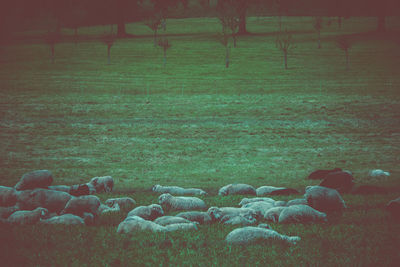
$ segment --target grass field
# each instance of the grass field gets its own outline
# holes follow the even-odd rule
[[[383,209],[386,202],[399,196],[400,186],[400,73],[400,18],[388,18],[388,34],[376,34],[376,18],[352,18],[345,21],[340,31],[334,23],[322,29],[322,48],[318,49],[311,17],[284,18],[284,26],[292,34],[297,46],[288,57],[289,70],[284,70],[282,53],[275,47],[277,24],[275,18],[249,18],[248,28],[253,34],[239,37],[237,48],[231,48],[231,66],[226,70],[224,60],[224,47],[217,42],[217,33],[222,29],[215,18],[169,20],[166,33],[173,47],[167,52],[167,66],[162,67],[162,49],[153,47],[152,33],[141,23],[128,25],[127,30],[137,36],[116,41],[111,50],[111,65],[107,65],[106,45],[97,40],[107,27],[80,28],[81,43],[70,42],[73,31],[63,31],[66,40],[56,45],[56,61],[51,65],[49,48],[41,40],[42,31],[20,33],[17,44],[0,46],[0,185],[14,186],[23,173],[37,169],[47,169],[53,172],[56,184],[73,184],[87,182],[93,176],[112,175],[115,182],[114,193],[99,195],[102,200],[116,196],[131,196],[141,205],[156,203],[158,195],[148,191],[155,184],[202,188],[211,194],[204,199],[209,206],[236,206],[242,197],[218,197],[218,187],[235,182],[247,183],[256,187],[264,185],[285,186],[303,190],[305,186],[318,183],[304,179],[314,169],[340,167],[352,171],[358,184],[374,184],[390,188],[391,194],[367,196],[343,195],[349,209],[339,218],[335,218],[327,224],[309,225],[270,225],[281,233],[301,236],[302,242],[290,248],[280,244],[263,244],[247,247],[229,247],[224,242],[224,237],[234,228],[221,225],[202,226],[198,232],[157,235],[141,232],[130,237],[116,235],[116,227],[125,217],[127,213],[101,217],[95,227],[0,227],[0,250],[9,266],[25,265],[42,266],[53,265],[90,266],[168,265],[219,266],[237,265],[314,266],[394,266],[400,261],[400,228]],[[350,70],[346,71],[344,52],[335,45],[335,37],[346,34],[353,43],[350,53]],[[368,170],[376,168],[390,171],[391,176],[384,180],[373,180],[367,177]],[[301,196],[278,197],[285,200]]]

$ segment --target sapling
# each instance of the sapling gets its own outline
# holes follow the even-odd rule
[[[344,36],[341,36],[337,38],[336,43],[339,48],[345,52],[346,60],[346,71],[350,70],[349,69],[349,51],[352,45],[348,37]]]
[[[160,40],[159,38],[158,44],[163,50],[163,65],[165,68],[166,64],[166,55],[167,51],[171,46],[171,45],[167,38],[161,38]]]
[[[53,63],[55,62],[55,45],[59,42],[61,37],[60,36],[59,32],[55,31],[49,31],[45,37],[45,42],[49,45],[50,49],[50,55],[52,64]]]
[[[152,15],[145,23],[145,25],[149,27],[153,32],[154,42],[154,47],[158,46],[157,45],[157,33],[159,29],[165,25],[165,20],[159,15]]]
[[[322,48],[321,47],[321,40],[320,35],[323,24],[323,20],[322,17],[318,16],[316,17],[314,17],[313,25],[315,30],[317,31],[318,37],[318,49]]]
[[[110,60],[111,54],[111,48],[113,45],[115,41],[115,36],[112,32],[108,34],[104,34],[102,38],[102,42],[107,45],[107,61],[108,65],[110,64],[111,58]]]
[[[281,33],[278,34],[276,41],[276,47],[283,52],[284,58],[284,65],[285,69],[288,69],[287,58],[288,52],[293,49],[295,48],[294,41],[292,38],[292,35],[287,33],[286,29],[285,32]]]

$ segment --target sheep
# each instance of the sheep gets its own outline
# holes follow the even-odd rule
[[[375,170],[370,170],[368,174],[369,177],[372,178],[376,178],[380,179],[389,177],[390,175],[390,173],[382,170],[380,169],[373,169]]]
[[[274,203],[268,202],[261,201],[257,202],[249,203],[243,206],[242,208],[246,208],[253,209],[257,214],[257,218],[263,217],[266,211],[267,211],[271,208],[274,207]]]
[[[95,177],[90,180],[89,184],[93,186],[95,188],[95,192],[97,193],[106,192],[110,192],[113,190],[114,182],[113,178],[110,176],[105,176],[101,177]]]
[[[240,201],[239,206],[241,206],[246,205],[246,204],[255,202],[262,201],[273,203],[275,203],[275,200],[271,198],[263,197],[257,197],[253,198],[244,198]]]
[[[207,195],[207,194],[204,190],[195,188],[184,188],[176,186],[167,186],[155,185],[152,187],[152,191],[160,193],[169,193],[175,195]]]
[[[285,189],[284,187],[265,186],[261,186],[256,189],[256,195],[260,197],[261,196],[269,195],[274,191],[278,190]]]
[[[70,194],[77,197],[86,195],[90,195],[91,194],[90,189],[88,185],[89,184],[81,184],[77,185],[74,185],[70,186],[69,194]]]
[[[17,194],[18,206],[23,210],[31,210],[40,207],[46,208],[51,212],[60,213],[65,207],[67,203],[71,200],[72,196],[65,192],[45,189],[37,188],[39,189],[20,191]]]
[[[291,188],[282,188],[284,189],[279,189],[274,191],[269,194],[271,196],[286,195],[299,194],[299,191],[295,189]]]
[[[280,200],[282,201],[275,201],[274,206],[277,207],[286,206],[287,204],[287,202],[285,201]]]
[[[170,224],[165,226],[167,231],[169,232],[178,231],[182,231],[198,230],[197,223],[189,222],[191,223],[180,223]]]
[[[207,207],[204,201],[198,198],[194,197],[175,197],[168,193],[167,193],[160,195],[158,199],[160,205],[167,210],[203,210],[207,209]]]
[[[142,218],[146,220],[150,220],[152,221],[159,217],[163,216],[164,214],[163,208],[160,205],[156,204],[152,204],[148,206],[141,206],[137,207],[129,212],[127,216],[129,217],[132,216],[137,216]]]
[[[15,186],[15,188],[17,191],[33,189],[38,188],[46,188],[52,184],[53,180],[52,174],[50,171],[46,170],[35,170],[37,171],[30,172],[23,175],[20,180]]]
[[[0,186],[0,207],[6,207],[13,206],[16,204],[17,200],[17,193],[15,189],[15,188],[10,187]]]
[[[268,221],[270,221],[276,223],[279,221],[279,217],[282,211],[288,207],[280,206],[278,207],[274,207],[270,209],[264,213],[264,219]]]
[[[72,225],[81,225],[85,224],[84,219],[81,218],[81,217],[71,214],[63,214],[65,215],[55,216],[48,219],[44,220],[41,221],[42,224],[53,224]]]
[[[160,225],[165,226],[170,225],[168,224],[186,223],[191,223],[191,221],[182,217],[172,216],[163,216],[154,220],[154,222]]]
[[[311,173],[308,177],[308,179],[317,180],[321,180],[325,178],[329,173],[341,171],[343,170],[340,168],[334,168],[336,169],[326,170],[317,170]]]
[[[386,205],[386,210],[389,211],[394,219],[400,220],[400,196],[399,198],[392,200]]]
[[[104,204],[100,204],[98,212],[102,214],[110,213],[114,212],[118,212],[120,211],[120,207],[118,203],[115,203],[114,206],[110,207]]]
[[[64,192],[69,193],[70,191],[71,186],[63,185],[54,185],[52,186],[48,186],[47,190],[48,189],[51,190],[60,191]]]
[[[239,195],[243,194],[256,195],[256,191],[254,187],[250,185],[244,184],[229,184],[219,189],[219,193],[218,194],[223,196],[230,195]]]
[[[79,216],[83,216],[85,212],[93,214],[96,218],[99,213],[99,208],[101,203],[99,198],[97,196],[89,195],[88,196],[72,197],[68,202],[63,210],[62,209],[61,215],[69,213],[72,214]]]
[[[133,199],[129,197],[125,197],[121,198],[115,198],[107,199],[104,203],[110,207],[113,207],[116,203],[119,205],[122,210],[131,210],[136,205],[136,201]]]
[[[19,210],[20,209],[16,206],[13,206],[9,207],[0,207],[0,219],[7,219],[10,215]]]
[[[257,217],[257,212],[252,209],[246,208],[226,207],[219,207],[221,208],[215,207],[210,207],[207,212],[210,216],[211,216],[212,220],[221,220],[224,216],[228,215],[233,217],[234,216],[242,216],[250,220],[258,218]]]
[[[209,224],[213,221],[211,217],[207,212],[191,211],[186,211],[188,212],[183,212],[179,213],[175,216],[180,217],[181,217],[193,222],[196,222],[200,224]]]
[[[328,174],[322,181],[319,185],[322,186],[330,188],[335,189],[340,192],[350,192],[354,184],[354,179],[352,175],[349,172],[345,171],[339,171],[337,172],[333,172]]]
[[[306,199],[309,206],[319,211],[327,213],[334,212],[339,212],[343,211],[346,207],[345,203],[341,196],[337,190],[320,186],[309,186],[306,188],[306,192],[303,197]]]
[[[317,211],[309,206],[305,205],[292,205],[281,211],[278,222],[281,223],[298,223],[321,222],[326,222],[327,220],[327,216],[325,213]]]
[[[288,244],[293,245],[297,243],[301,238],[297,236],[291,236],[282,235],[275,231],[270,229],[264,228],[266,226],[262,225],[262,227],[247,226],[242,228],[235,229],[228,234],[226,238],[226,243],[234,245],[243,245],[256,244],[263,240],[265,242],[270,241],[282,241]]]
[[[227,225],[251,225],[256,223],[257,221],[254,217],[247,218],[241,215],[226,215],[221,218],[220,222]]]
[[[151,221],[146,220],[138,216],[128,216],[125,220],[120,223],[117,229],[117,233],[130,233],[136,231],[143,231],[162,232],[166,232],[168,231],[166,227],[164,226],[159,225]]]
[[[17,211],[10,215],[8,219],[6,220],[10,223],[15,224],[28,224],[30,225],[38,223],[48,212],[48,210],[44,208],[39,207],[32,211],[24,210]]]
[[[306,199],[304,198],[298,198],[300,199],[295,199],[291,200],[286,203],[286,206],[299,205],[308,205],[308,203]]]

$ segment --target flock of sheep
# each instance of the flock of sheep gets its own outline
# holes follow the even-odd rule
[[[285,201],[276,201],[270,196],[300,194],[296,189],[270,186],[262,186],[257,189],[250,185],[244,184],[229,184],[219,189],[219,196],[234,195],[253,195],[253,198],[243,198],[236,207],[208,207],[200,197],[208,194],[204,191],[196,188],[183,188],[175,186],[154,185],[151,191],[159,193],[158,204],[153,204],[146,206],[136,206],[136,201],[129,197],[108,199],[103,204],[95,194],[102,192],[111,192],[115,183],[111,176],[95,177],[85,184],[68,186],[62,185],[52,186],[53,178],[51,172],[46,170],[33,171],[24,175],[14,188],[0,186],[0,222],[11,224],[81,224],[92,225],[100,214],[123,210],[130,210],[125,219],[118,225],[117,232],[126,234],[138,231],[167,232],[178,231],[197,230],[199,225],[216,223],[241,226],[226,235],[226,242],[232,244],[246,244],[258,242],[265,240],[280,240],[289,244],[295,244],[301,237],[283,235],[271,229],[269,225],[263,222],[286,223],[301,223],[324,222],[328,220],[327,214],[344,212],[346,205],[340,193],[384,193],[384,188],[373,186],[361,186],[354,189],[353,175],[349,172],[338,169],[331,170],[318,170],[309,175],[308,179],[322,179],[320,185],[306,187],[304,197]],[[395,218],[399,218],[400,210],[400,197],[389,202],[386,208]],[[389,173],[379,170],[372,170],[369,176],[388,176]],[[171,211],[181,212],[173,216],[167,215]]]

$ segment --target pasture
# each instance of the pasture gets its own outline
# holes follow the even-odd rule
[[[296,266],[395,266],[400,260],[400,226],[385,213],[384,206],[388,201],[399,196],[400,156],[400,18],[387,18],[388,33],[376,34],[376,18],[351,18],[344,21],[343,28],[339,30],[334,22],[324,25],[322,32],[322,49],[317,49],[317,35],[312,26],[312,18],[302,17],[284,18],[283,25],[292,35],[297,47],[288,53],[288,71],[283,68],[283,54],[276,48],[277,20],[270,17],[248,19],[248,29],[252,34],[238,37],[238,48],[231,47],[231,65],[225,69],[225,48],[217,41],[221,27],[216,18],[177,19],[168,21],[166,34],[172,46],[167,52],[167,63],[163,68],[161,48],[153,46],[152,32],[142,23],[127,24],[127,30],[134,37],[116,40],[111,50],[111,64],[107,65],[107,47],[98,40],[109,27],[79,28],[80,40],[76,45],[73,41],[73,31],[63,30],[63,39],[55,48],[55,63],[51,64],[49,47],[43,43],[43,31],[20,32],[17,42],[0,46],[0,185],[14,186],[25,172],[45,168],[53,172],[55,184],[72,184],[88,182],[94,176],[111,175],[115,182],[114,192],[98,196],[103,200],[119,196],[131,196],[140,206],[157,202],[158,195],[149,190],[155,184],[202,188],[210,194],[203,198],[208,206],[238,206],[241,196],[221,197],[216,194],[220,187],[230,183],[246,183],[258,187],[264,185],[285,186],[304,191],[305,186],[319,183],[305,179],[314,169],[339,167],[352,171],[357,185],[372,184],[390,188],[390,194],[365,196],[343,195],[348,208],[341,217],[331,219],[328,223],[311,225],[287,225],[271,224],[272,228],[283,234],[300,236],[302,240],[295,246],[288,247],[280,244],[263,244],[246,247],[228,247],[223,240],[234,227],[221,225],[201,226],[198,232],[162,234],[136,233],[132,236],[117,235],[116,229],[127,213],[101,217],[94,227],[25,226],[21,227],[0,226],[0,250],[2,260],[9,266],[38,265],[102,266],[159,265],[202,266],[255,265]],[[350,69],[346,71],[344,52],[337,47],[335,41],[338,35],[347,35],[352,44],[350,51]],[[388,171],[392,174],[385,181],[367,178],[368,170],[376,168]],[[302,196],[276,197],[285,200]]]

